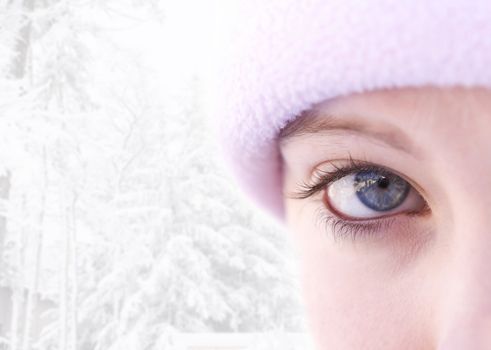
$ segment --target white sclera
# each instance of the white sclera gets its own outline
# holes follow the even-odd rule
[[[360,201],[356,194],[356,190],[354,184],[356,174],[350,174],[330,184],[327,189],[327,195],[329,203],[336,211],[347,217],[350,217],[354,219],[373,218],[385,216],[389,214],[414,210],[417,210],[424,205],[424,199],[411,187],[407,196],[400,205],[390,210],[384,211],[376,211],[368,207]]]

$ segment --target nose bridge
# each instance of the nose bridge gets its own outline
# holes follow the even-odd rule
[[[491,293],[491,206],[491,176],[483,176],[484,171],[475,171],[463,170],[456,177],[449,180],[458,185],[448,186],[454,193],[449,198],[451,205],[450,218],[441,218],[448,222],[441,225],[451,230],[443,240],[448,244],[451,264],[459,281],[457,289],[472,288],[476,292],[485,291]],[[485,166],[486,174],[491,174],[491,162]],[[463,167],[469,169],[477,169],[477,163],[470,167]]]
[[[446,350],[469,349],[491,349],[491,204],[488,198],[491,198],[491,189],[479,191],[474,186],[470,186],[460,200],[460,204],[454,206],[456,210],[453,216],[452,232],[448,234],[446,263],[443,267],[444,283],[442,283],[441,298],[442,335],[440,340],[441,346],[437,349]]]
[[[478,350],[491,349],[491,175],[491,140],[488,135],[491,119],[487,116],[489,112],[489,99],[481,99],[485,104],[470,104],[459,110],[457,101],[448,109],[464,117],[470,123],[462,122],[462,129],[458,130],[451,125],[443,126],[444,132],[439,134],[446,149],[439,149],[448,156],[442,157],[434,163],[435,168],[440,176],[439,180],[445,199],[440,202],[442,211],[435,211],[439,229],[438,236],[441,258],[439,268],[440,275],[435,276],[435,303],[438,332],[437,350],[458,350],[469,349]],[[456,142],[444,143],[451,135]]]

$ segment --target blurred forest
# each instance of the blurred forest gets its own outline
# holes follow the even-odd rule
[[[130,0],[0,0],[0,168],[0,349],[19,350],[44,349],[118,350],[169,349],[168,336],[176,332],[260,332],[272,330],[299,332],[305,330],[296,279],[292,271],[292,256],[282,230],[244,202],[225,173],[208,131],[203,105],[204,85],[200,69],[193,60],[193,30],[189,31],[194,18],[205,16],[199,9],[197,1]]]

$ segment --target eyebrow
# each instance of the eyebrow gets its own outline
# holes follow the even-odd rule
[[[341,130],[351,133],[359,134],[382,142],[391,147],[407,153],[414,153],[415,149],[414,145],[410,140],[407,135],[397,128],[391,125],[384,124],[377,126],[373,126],[364,122],[362,117],[356,115],[350,114],[350,116],[335,116],[331,114],[327,114],[315,109],[311,109],[303,112],[300,116],[280,130],[278,137],[280,145],[284,145],[292,141],[293,139],[316,134]]]

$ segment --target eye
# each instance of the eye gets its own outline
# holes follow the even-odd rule
[[[419,194],[406,180],[395,174],[385,170],[377,170],[367,169],[354,172],[334,181],[329,184],[326,191],[327,203],[335,213],[342,217],[353,220],[360,220],[368,218],[374,218],[391,215],[404,212],[414,212],[422,210],[425,206],[425,201]]]

